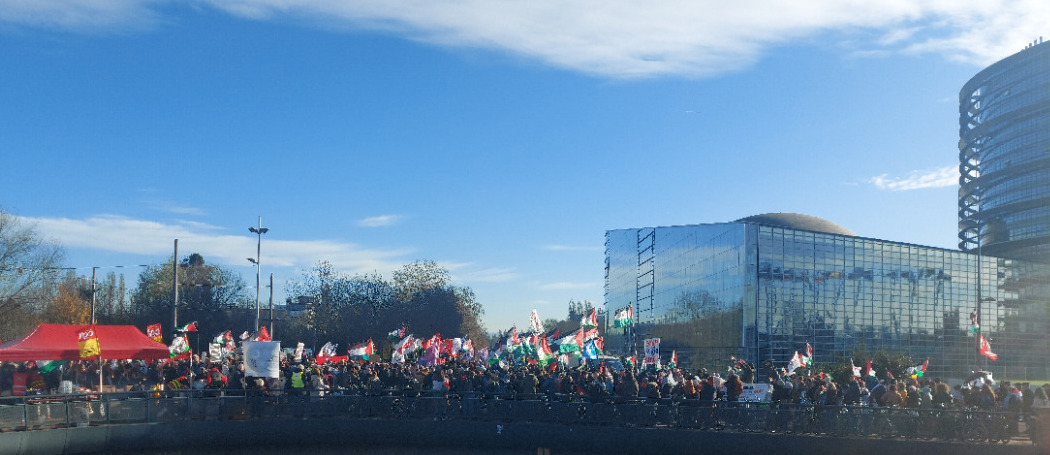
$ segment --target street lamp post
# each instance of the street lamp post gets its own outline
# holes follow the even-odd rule
[[[249,227],[249,232],[257,234],[257,256],[254,258],[247,258],[249,262],[255,264],[257,269],[256,294],[256,305],[255,330],[257,333],[259,329],[260,315],[261,310],[260,303],[261,267],[261,240],[262,234],[268,233],[268,228],[262,227],[261,216],[258,216],[258,228],[254,227]]]

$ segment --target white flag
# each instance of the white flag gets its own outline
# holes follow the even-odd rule
[[[244,341],[242,345],[244,356],[245,376],[271,378],[275,378],[279,377],[280,341],[261,342],[254,341]]]

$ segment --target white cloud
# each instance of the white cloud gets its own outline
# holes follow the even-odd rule
[[[179,254],[200,253],[209,261],[236,266],[248,265],[246,258],[256,252],[257,238],[251,234],[237,235],[217,233],[218,227],[196,222],[184,222],[164,223],[111,215],[101,215],[83,219],[55,218],[24,218],[46,236],[69,248],[81,248],[120,253],[169,257],[174,250],[174,239],[179,239]],[[398,269],[412,251],[408,249],[394,250],[368,249],[351,243],[325,240],[269,240],[263,235],[262,258],[264,266],[309,268],[321,260],[330,261],[334,266],[349,273],[389,272]]]
[[[586,289],[598,289],[602,287],[603,283],[593,282],[555,282],[553,283],[548,283],[539,285],[539,288],[543,290],[563,290]]]
[[[891,177],[885,174],[870,178],[866,181],[880,189],[894,191],[902,191],[931,188],[938,188],[949,187],[958,185],[959,174],[957,166],[948,166],[930,171],[914,171],[904,177]]]
[[[123,29],[143,29],[148,28],[158,21],[158,15],[150,6],[166,2],[155,0],[0,0],[0,24],[4,22],[39,27],[50,27],[78,31],[84,31],[116,28]]]
[[[435,45],[495,50],[563,69],[618,78],[646,77],[663,75],[704,76],[746,68],[759,59],[766,50],[801,40],[840,43],[859,55],[883,55],[887,53],[938,54],[950,59],[985,65],[1022,49],[1026,43],[1038,38],[1050,21],[1050,3],[1039,0],[991,0],[979,3],[942,0],[817,0],[806,2],[684,0],[657,2],[640,2],[625,0],[534,1],[486,0],[194,0],[195,5],[207,5],[249,20],[292,20],[332,29],[376,30]],[[156,23],[165,0],[0,0],[0,22],[78,30],[109,27],[138,28]]]
[[[363,227],[381,227],[394,225],[401,221],[403,217],[399,215],[381,215],[379,216],[369,217],[358,221],[357,225]]]

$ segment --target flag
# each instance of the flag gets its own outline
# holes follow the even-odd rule
[[[598,338],[599,337],[599,333],[597,328],[596,327],[587,331],[582,334],[582,341],[587,341]]]
[[[812,368],[812,362],[813,352],[812,348],[809,343],[806,343],[806,354],[801,357],[802,363],[808,368]]]
[[[78,333],[78,340],[79,354],[81,359],[85,359],[95,357],[101,357],[101,352],[99,342],[95,331],[95,327],[92,325],[79,332]]]
[[[414,345],[413,341],[414,339],[412,335],[407,335],[400,341],[394,347],[391,359],[391,363],[404,363],[406,355],[410,354]]]
[[[670,360],[667,365],[668,368],[677,368],[678,359],[677,357],[676,350],[672,350],[672,354]]]
[[[796,351],[794,355],[788,364],[787,369],[788,374],[792,374],[795,370],[803,365],[802,356]]]
[[[388,337],[391,339],[396,339],[403,338],[407,329],[408,328],[403,326],[399,329],[396,329],[388,333]]]
[[[602,356],[602,351],[599,346],[597,340],[589,340],[584,346],[582,350],[582,358],[590,360],[596,360],[600,354]]]
[[[198,330],[196,320],[183,326],[174,328],[176,332],[197,332]]]
[[[248,331],[244,331],[239,337],[241,341],[245,341],[249,340],[250,336],[249,332]]]
[[[214,361],[220,361],[236,349],[234,344],[233,346],[232,334],[231,330],[218,333],[214,336],[212,341],[209,346],[209,357]]]
[[[334,344],[330,342],[326,342],[320,349],[317,354],[318,356],[329,357],[337,355],[336,350],[338,344]]]
[[[582,330],[577,330],[571,334],[559,339],[556,343],[559,347],[559,353],[564,353],[577,352],[581,350],[583,345],[582,336]]]
[[[365,360],[369,360],[370,356],[375,354],[375,347],[371,338],[367,341],[353,345],[348,351],[348,355],[354,357],[360,357]]]
[[[38,369],[41,374],[47,374],[62,365],[68,363],[65,361],[61,361],[44,360],[40,361],[35,362]]]
[[[305,349],[304,343],[298,342],[295,349],[293,353],[294,362],[298,363],[302,361],[302,357]]]
[[[980,354],[992,360],[998,360],[998,355],[991,351],[990,345],[986,338],[982,335],[979,335],[980,347]]]
[[[245,341],[242,345],[244,356],[245,376],[269,378],[279,378],[280,342],[266,341]]]
[[[188,358],[192,355],[186,335],[180,335],[173,338],[172,343],[169,347],[169,357],[172,359]]]
[[[596,311],[593,307],[589,313],[583,316],[580,323],[581,327],[584,328],[597,327]]]
[[[537,359],[541,364],[545,364],[551,362],[553,356],[553,352],[550,347],[545,337],[540,336],[538,340],[538,345],[536,349]]]
[[[871,361],[870,358],[867,362],[866,369],[866,375],[871,377],[873,378],[877,378],[877,374],[875,370],[873,370],[871,365]]]
[[[162,331],[162,324],[158,323],[147,325],[146,335],[150,337],[155,341],[159,342],[163,342]]]
[[[861,377],[861,367],[855,366],[852,357],[851,359],[851,367],[852,373],[854,377]]]
[[[973,333],[979,333],[980,329],[978,321],[978,314],[975,308],[970,314],[971,325],[970,332]]]
[[[627,307],[618,311],[615,316],[614,323],[614,327],[624,327],[629,326],[633,324],[633,307],[628,305]]]
[[[533,309],[530,318],[530,329],[533,333],[540,334],[544,333],[544,329],[538,315],[537,309]]]
[[[267,326],[262,326],[258,332],[251,338],[251,341],[262,341],[267,342],[272,341],[272,339],[266,327]]]

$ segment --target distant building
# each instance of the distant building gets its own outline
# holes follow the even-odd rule
[[[860,237],[829,221],[800,214],[766,214],[723,223],[611,230],[606,232],[605,309],[611,315],[630,304],[634,309],[636,339],[623,329],[605,326],[607,352],[629,355],[640,348],[642,338],[659,337],[665,357],[675,349],[682,367],[724,370],[733,355],[759,365],[767,359],[783,367],[794,354],[811,344],[816,362],[849,360],[858,349],[872,352],[881,349],[907,352],[916,360],[930,359],[930,375],[960,378],[977,368],[992,368],[999,377],[1048,379],[1050,371],[1046,298],[1023,293],[1018,278],[1044,269],[1043,265],[945,249]],[[980,303],[980,329],[1000,358],[993,362],[977,355],[977,339],[971,329],[971,314],[979,306],[979,296],[987,299]],[[853,357],[858,366],[868,359]]]
[[[980,245],[984,254],[1050,263],[1050,46],[1041,41],[990,66],[977,74],[965,84],[960,93],[960,131],[959,248],[966,251],[976,251]]]

